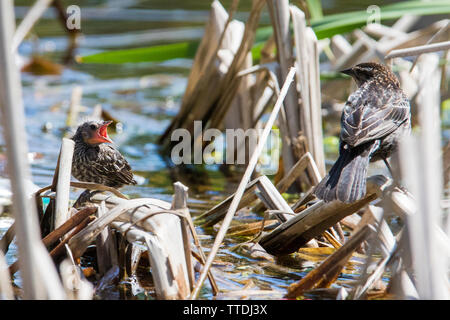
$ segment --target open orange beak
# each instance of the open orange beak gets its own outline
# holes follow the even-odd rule
[[[107,129],[108,125],[112,123],[112,121],[104,121],[103,125],[98,128],[94,134],[93,137],[88,140],[88,143],[92,144],[109,143],[113,143],[113,142],[109,137],[107,131]]]

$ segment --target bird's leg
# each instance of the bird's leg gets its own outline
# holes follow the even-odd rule
[[[394,178],[393,172],[391,167],[388,161],[387,162],[387,158],[383,158],[383,160],[390,173],[391,177]]]
[[[383,160],[389,171],[392,178],[393,179],[396,186],[398,188],[404,193],[408,195],[410,194],[408,190],[404,186],[400,185],[400,184],[394,176],[393,173],[393,171],[389,163],[386,158],[383,158]]]

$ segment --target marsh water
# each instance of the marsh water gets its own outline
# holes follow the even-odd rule
[[[172,183],[178,180],[189,187],[189,208],[193,216],[200,214],[235,191],[240,176],[228,177],[215,165],[207,166],[192,174],[182,173],[170,165],[158,151],[157,140],[177,112],[192,62],[188,59],[177,59],[158,63],[148,63],[113,65],[71,63],[62,67],[61,75],[38,75],[22,71],[23,94],[26,116],[26,127],[29,150],[32,154],[32,180],[39,188],[51,184],[65,125],[72,89],[77,85],[82,87],[83,93],[81,104],[85,107],[80,117],[87,117],[98,103],[122,124],[122,130],[111,134],[111,138],[129,161],[138,179],[138,185],[124,187],[121,191],[131,197],[152,197],[170,202],[172,198]],[[155,1],[123,0],[85,0],[75,2],[81,9],[81,26],[83,35],[74,54],[81,56],[105,50],[146,46],[201,37],[211,1],[198,0],[194,1],[176,0]],[[219,287],[225,291],[247,287],[260,290],[274,290],[278,292],[256,296],[260,298],[278,299],[282,297],[288,285],[304,276],[314,265],[327,257],[330,252],[304,258],[299,256],[290,260],[273,262],[254,259],[242,252],[229,250],[233,245],[248,238],[227,238],[217,257],[216,267]],[[24,41],[19,48],[20,60],[26,61],[34,56],[39,56],[55,63],[62,63],[68,46],[68,36],[50,8],[33,30],[33,34]],[[151,285],[146,285],[142,279],[126,279],[117,285],[110,287],[99,295],[99,299],[143,299],[152,297]],[[364,9],[377,1],[336,1],[323,1],[324,13],[330,13]],[[355,258],[336,283],[340,286],[350,286],[354,278],[358,276],[358,258]],[[207,253],[214,239],[214,229],[197,229]],[[248,212],[237,217],[236,223],[254,222],[262,219],[261,215]],[[26,14],[30,1],[15,1],[18,20]],[[241,0],[239,18],[245,19],[252,2]],[[0,220],[0,235],[11,222],[11,217],[3,216]],[[207,283],[201,297],[208,300],[213,296]],[[325,293],[319,291],[306,297],[314,299],[328,298]],[[8,253],[7,260],[11,263],[15,258],[16,251],[13,247]],[[270,23],[266,10],[262,16],[262,23]],[[221,1],[226,9],[232,1]],[[20,286],[20,272],[14,281]],[[0,138],[0,153],[5,146]],[[333,160],[336,155],[329,152],[328,157]],[[65,6],[72,4],[69,0],[63,2]],[[72,199],[79,192],[73,190]]]

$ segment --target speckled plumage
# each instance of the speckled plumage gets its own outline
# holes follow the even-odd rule
[[[358,89],[350,95],[345,105],[341,119],[341,125],[339,157],[325,178],[316,186],[314,193],[318,198],[328,202],[335,200],[350,203],[363,198],[366,192],[366,175],[369,162],[388,158],[396,150],[399,139],[410,131],[410,107],[408,99],[401,89],[398,80],[390,70],[383,65],[375,63],[363,63],[343,72],[352,76],[358,84]]]
[[[102,122],[88,121],[78,127],[77,131],[72,139],[75,141],[75,146],[72,164],[72,175],[80,181],[96,183],[116,188],[122,187],[123,185],[136,184],[129,164],[122,154],[111,145],[102,143],[96,144],[91,144],[86,142],[86,137],[90,135],[90,130],[89,126],[93,124],[99,126]]]

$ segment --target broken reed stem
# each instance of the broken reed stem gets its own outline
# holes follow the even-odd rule
[[[111,249],[115,247],[114,242],[112,238],[112,234],[107,226],[102,231],[97,237],[95,241],[96,251],[97,264],[100,276],[103,276],[113,265],[111,253]],[[106,206],[103,201],[98,208],[96,215],[97,217],[101,217],[103,215],[107,212]]]
[[[307,275],[298,282],[291,285],[288,289],[288,293],[286,294],[286,298],[295,298],[303,294],[303,292],[312,288],[318,285],[331,283],[329,280],[335,278],[340,272],[347,262],[351,257],[353,253],[370,234],[371,229],[371,225],[366,225],[356,233],[341,247],[330,256],[316,268],[308,273]]]
[[[60,238],[64,236],[65,234],[78,225],[89,216],[95,213],[97,209],[96,207],[88,207],[81,210],[75,214],[67,220],[59,227],[50,233],[42,240],[45,246],[49,246],[56,242]]]
[[[262,247],[269,253],[275,255],[288,254],[295,251],[300,247],[316,236],[321,234],[327,229],[334,225],[348,215],[352,214],[372,201],[378,198],[387,187],[392,184],[392,180],[380,175],[367,178],[367,192],[365,198],[353,203],[344,203],[337,201],[326,203],[320,201],[302,211],[284,223],[280,225],[269,234],[263,236],[259,242]]]
[[[442,27],[439,31],[430,38],[425,45],[428,45],[434,42],[434,40],[441,36],[443,33],[447,31],[447,30],[450,26],[450,20],[446,25]],[[416,65],[419,58],[421,54],[420,54],[415,57],[415,58],[409,72],[411,73],[412,71]]]
[[[450,41],[445,41],[447,42],[442,42],[431,44],[401,49],[391,51],[388,55],[385,56],[385,59],[390,59],[398,57],[405,57],[418,55],[420,54],[433,52],[446,50],[450,49]]]
[[[324,148],[323,137],[322,118],[320,76],[320,70],[318,42],[317,38],[312,28],[308,27],[306,35],[308,36],[310,59],[308,66],[309,73],[308,77],[311,82],[309,85],[309,92],[310,98],[309,102],[310,106],[311,123],[312,131],[311,146],[309,146],[313,151],[313,159],[320,175],[320,179],[326,175]]]
[[[173,200],[172,209],[179,211],[184,214],[181,220],[183,239],[184,244],[188,270],[190,279],[189,279],[192,283],[191,292],[192,292],[195,280],[191,258],[191,254],[190,243],[189,238],[187,232],[189,230],[193,239],[194,243],[197,248],[199,252],[200,261],[203,265],[206,261],[206,257],[202,248],[192,220],[191,216],[187,207],[188,188],[180,182],[176,182],[174,185],[175,194]],[[212,290],[214,297],[220,292],[214,278],[210,270],[208,272],[208,277]]]
[[[70,240],[69,245],[73,253],[74,257],[80,257],[84,252],[87,247],[92,240],[96,238],[99,233],[108,225],[112,222],[119,216],[130,209],[137,208],[145,205],[151,202],[151,199],[145,198],[135,199],[126,201],[117,205],[106,214],[99,218],[94,222],[87,228],[78,234]]]
[[[323,235],[327,240],[334,248],[338,249],[343,246],[342,245],[336,237],[327,230],[327,231],[324,232]]]
[[[228,12],[228,17],[222,32],[220,36],[219,40],[216,47],[214,51],[215,52],[214,57],[217,57],[217,53],[218,53],[222,44],[222,42],[225,36],[227,29],[229,25],[233,19],[234,15],[236,12],[238,8],[239,2],[239,0],[233,0],[230,8]]]
[[[293,50],[291,40],[291,36],[289,28],[290,21],[289,8],[289,1],[285,0],[267,0],[267,6],[270,16],[273,29],[274,44],[277,50],[276,59],[279,63],[279,72],[276,73],[274,84],[282,83],[284,77],[287,75],[289,67],[294,64]],[[288,91],[280,117],[279,116],[280,129],[283,141],[282,145],[283,167],[286,172],[294,165],[297,159],[294,142],[297,139],[299,131],[305,131],[304,123],[299,117],[299,105],[298,101],[299,97],[295,84]]]
[[[70,239],[81,231],[90,223],[96,219],[94,216],[88,216],[79,224],[74,228],[74,230],[70,232],[65,239],[58,244],[50,253],[50,254],[54,260],[65,252],[65,248],[67,244]]]
[[[253,0],[250,15],[246,23],[241,43],[226,74],[216,90],[222,93],[218,96],[218,100],[213,113],[203,118],[203,121],[207,123],[207,128],[219,128],[224,118],[227,113],[236,94],[242,78],[236,77],[237,72],[242,69],[253,44],[256,33],[256,29],[262,9],[266,1],[260,0]]]
[[[302,101],[302,103],[297,120],[300,121],[302,130],[307,139],[309,149],[314,155],[314,150],[312,122],[310,103],[310,83],[312,86],[314,79],[309,72],[308,64],[311,58],[308,51],[309,44],[307,40],[305,14],[298,7],[290,5],[290,10],[294,32],[294,41],[297,52],[296,58],[298,71],[297,74],[297,81],[300,85],[300,94]]]
[[[159,214],[174,214],[180,217],[186,223],[185,227],[189,229],[193,238],[196,247],[199,252],[199,256],[203,265],[206,261],[206,257],[199,241],[197,233],[196,233],[194,224],[188,211],[179,209],[176,210],[168,209],[162,211],[152,212],[149,214],[144,216],[138,220],[129,225],[129,227],[124,231],[124,235],[139,222],[146,219],[150,218],[152,216]],[[215,280],[210,269],[208,272],[208,278],[210,282],[213,294],[215,297],[219,292],[219,290]],[[189,252],[193,252],[190,249]]]
[[[68,235],[61,243],[68,243],[66,242],[77,233],[83,229],[87,224],[83,224],[87,221],[88,223],[92,221],[86,219],[98,209],[94,207],[90,207],[79,211],[62,225],[58,228],[53,231],[45,237],[42,241],[45,246],[48,247],[52,245],[71,230],[75,228],[73,232]],[[12,275],[18,271],[18,260],[8,267],[11,275]],[[53,250],[50,254],[54,259],[54,253],[52,254]],[[58,250],[58,255],[60,253]],[[61,247],[59,250],[62,250]]]
[[[257,146],[249,161],[249,164],[239,185],[235,195],[222,224],[217,234],[212,248],[203,268],[198,281],[191,295],[190,299],[196,299],[199,293],[201,287],[211,266],[213,260],[222,242],[234,215],[255,167],[258,159],[261,153],[267,138],[280,110],[286,95],[295,75],[295,68],[291,67],[275,105],[267,122]]]
[[[288,204],[274,186],[267,176],[262,175],[259,180],[257,196],[265,205],[268,209],[280,211],[284,213],[274,213],[275,217],[282,223],[290,219],[294,213]]]
[[[66,120],[66,125],[68,128],[73,127],[77,123],[78,115],[80,111],[81,102],[82,96],[82,87],[80,86],[75,86],[72,91],[71,99],[68,114]],[[69,130],[65,132],[65,136],[69,136]]]
[[[70,184],[72,164],[73,153],[75,144],[73,140],[65,138],[63,138],[61,148],[58,175],[58,179],[56,185],[56,206],[55,210],[54,225],[56,229],[63,224],[68,218],[69,204]]]
[[[440,202],[442,194],[442,160],[440,156],[441,151],[440,84],[439,55],[433,54],[428,54],[421,57],[418,65],[419,81],[419,91],[416,98],[418,109],[418,118],[421,129],[419,134],[408,136],[400,143],[400,162],[402,181],[411,192],[415,199],[417,211],[406,219],[406,224],[409,235],[413,268],[415,274],[417,291],[421,299],[449,299],[449,293],[447,284],[448,280],[447,255],[442,253],[438,246],[439,241],[438,234],[435,230],[441,226],[442,213]],[[415,154],[415,157],[410,157],[411,153]]]
[[[193,234],[194,243],[196,246],[199,253],[199,257],[200,263],[204,265],[206,260],[206,257],[204,253],[203,249],[200,244],[198,237],[195,231],[195,227],[192,220],[188,216],[187,221],[187,222],[191,231],[192,236]],[[210,269],[208,272],[208,277],[211,287],[213,295],[215,296],[219,293],[219,289],[217,285],[214,277]]]
[[[195,282],[194,269],[192,263],[191,251],[190,244],[190,239],[188,231],[189,228],[187,220],[187,216],[190,216],[189,211],[187,207],[188,187],[184,186],[181,182],[177,182],[173,184],[174,190],[174,194],[171,207],[171,210],[178,211],[184,214],[185,218],[180,218],[180,224],[185,255],[187,272],[189,281],[190,290],[192,290]]]
[[[196,221],[201,224],[202,227],[207,227],[212,226],[221,220],[226,213],[222,207],[228,207],[235,195],[234,193],[219,203],[209,210],[196,218]],[[248,183],[243,197],[242,198],[237,210],[250,204],[257,199],[256,195],[253,191],[257,188],[259,181],[262,177],[259,177]]]
[[[289,0],[269,0],[267,3],[268,8],[271,18],[272,25],[274,30],[275,39],[278,55],[278,59],[280,66],[280,84],[282,79],[286,77],[294,61],[290,30],[289,29],[290,16],[289,9]],[[291,141],[295,141],[300,130],[304,128],[303,124],[299,126],[298,95],[295,86],[289,88],[284,104],[284,108],[287,115],[287,122],[289,134]]]
[[[304,173],[307,168],[308,170],[308,165],[310,166],[311,172],[315,173],[314,165],[314,161],[310,153],[311,152],[306,152],[291,168],[285,176],[276,184],[276,188],[279,194],[285,193],[288,189],[302,173]],[[253,207],[253,211],[260,212],[263,208],[263,204],[260,202]],[[311,176],[315,179],[316,174]],[[318,182],[314,183],[317,184]],[[294,210],[293,208],[290,209]]]
[[[294,164],[286,175],[277,183],[276,187],[279,193],[281,194],[287,191],[288,189],[300,175],[307,168],[309,163],[308,158],[310,154],[311,153],[307,152]]]
[[[107,191],[112,193],[118,197],[127,200],[129,200],[127,196],[126,196],[116,189],[111,187],[99,184],[87,182],[73,182],[73,181],[69,183],[71,187],[88,189],[89,190]]]
[[[16,52],[20,44],[33,27],[34,25],[39,19],[46,10],[48,6],[52,3],[53,0],[37,0],[34,4],[29,10],[24,18],[16,30],[13,37],[11,46],[13,52]]]

